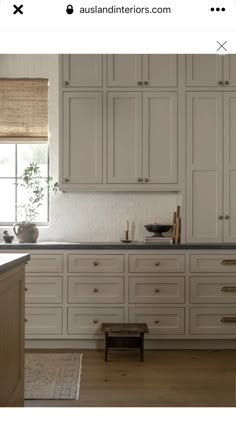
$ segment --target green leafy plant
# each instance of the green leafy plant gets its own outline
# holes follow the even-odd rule
[[[19,180],[17,184],[25,190],[27,197],[23,204],[18,205],[18,213],[25,223],[30,223],[35,220],[39,213],[39,209],[43,204],[43,200],[46,194],[50,191],[57,192],[59,186],[58,182],[53,182],[53,178],[49,176],[46,178],[41,176],[40,168],[38,164],[34,162],[32,162],[25,168],[22,175]]]

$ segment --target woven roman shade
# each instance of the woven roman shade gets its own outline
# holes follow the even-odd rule
[[[48,142],[48,79],[4,79],[6,78],[0,80],[0,143],[10,142],[14,143],[41,142]]]

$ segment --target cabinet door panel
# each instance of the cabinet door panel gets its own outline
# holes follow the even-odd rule
[[[230,216],[226,220],[224,217],[224,229],[223,238],[225,242],[236,242],[236,197],[235,193],[236,181],[236,141],[235,143],[236,135],[236,93],[224,93],[224,216]]]
[[[177,93],[157,93],[143,93],[143,114],[144,118],[143,139],[143,177],[149,179],[149,183],[177,183],[177,117]]]
[[[62,56],[62,79],[63,77],[62,85],[65,87],[102,87],[102,55],[92,54],[70,54]]]
[[[236,55],[231,54],[223,57],[223,74],[224,86],[230,87],[234,86],[235,88],[236,84]],[[229,82],[228,86],[227,84],[226,86],[225,82]]]
[[[222,113],[222,93],[209,93],[198,92],[187,94],[187,221],[188,241],[197,242],[222,242],[222,220],[218,220],[218,216],[222,214]]]
[[[142,56],[134,54],[115,54],[107,56],[107,85],[110,87],[123,87],[127,86],[130,87],[134,87],[138,86],[138,82],[142,80]]]
[[[86,92],[66,92],[63,96],[63,117],[64,121],[63,130],[63,144],[62,148],[63,160],[63,180],[68,179],[70,183],[102,183],[102,93]]]
[[[108,183],[138,183],[138,178],[142,178],[142,107],[141,103],[142,99],[142,94],[133,92],[110,92],[108,95]]]
[[[147,55],[143,55],[143,80],[148,82],[148,87],[177,87],[177,55],[159,54],[149,54]]]
[[[215,86],[219,86],[219,81],[223,81],[223,62],[222,56],[218,55],[208,54],[209,55],[203,54],[198,54],[194,55],[187,55],[187,78],[186,82],[187,86],[208,86],[206,87]]]

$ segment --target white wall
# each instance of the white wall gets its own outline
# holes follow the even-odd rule
[[[122,237],[126,219],[130,221],[132,239],[141,240],[148,234],[143,225],[147,223],[158,222],[172,222],[172,216],[177,204],[177,193],[64,193],[60,192],[50,196],[50,223],[48,228],[40,228],[40,235],[38,240],[86,241],[117,241]],[[50,142],[50,174],[58,181],[59,129],[58,92],[58,55],[0,55],[0,77],[44,77],[50,80],[49,97],[49,120]]]

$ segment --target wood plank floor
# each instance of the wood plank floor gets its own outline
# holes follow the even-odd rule
[[[82,371],[80,390],[80,397],[78,401],[62,400],[25,400],[25,407],[32,407],[46,406],[61,407],[140,407],[206,407],[234,407],[236,403],[235,389],[236,369],[236,350],[220,351],[211,351],[201,350],[195,351],[177,350],[145,351],[144,362],[140,362],[138,354],[127,352],[109,353],[109,362],[104,362],[104,351],[80,350],[83,354]],[[61,350],[61,352],[70,352],[76,350]]]

